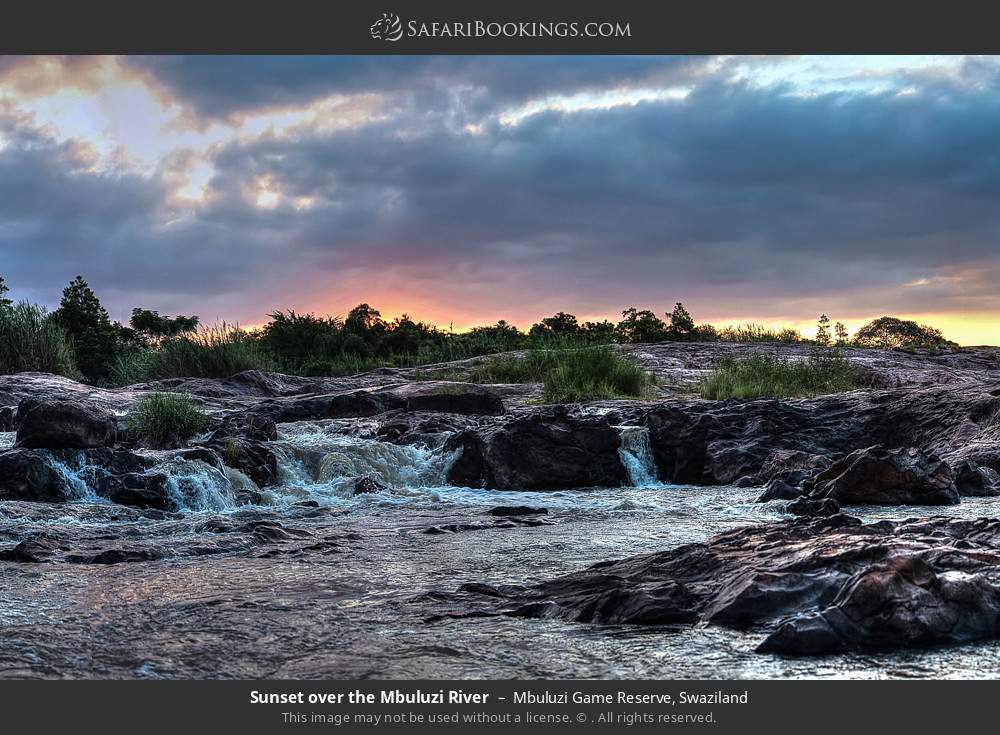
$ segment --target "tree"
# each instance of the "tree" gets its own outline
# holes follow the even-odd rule
[[[879,347],[883,348],[952,346],[956,344],[946,339],[938,329],[909,320],[903,320],[895,317],[883,316],[867,324],[855,333],[855,344],[866,347]]]
[[[681,341],[685,341],[691,339],[694,333],[695,326],[693,318],[681,302],[677,302],[670,315],[670,325],[669,330],[670,338]]]
[[[175,317],[162,316],[156,311],[134,308],[131,313],[130,326],[139,339],[148,344],[157,344],[164,339],[178,336],[184,333],[196,330],[199,324],[199,317],[179,315]]]
[[[580,330],[576,316],[561,311],[550,317],[543,318],[540,322],[533,325],[529,331],[529,335],[533,337],[558,336],[564,336],[577,334]]]
[[[829,325],[830,321],[829,317],[825,314],[821,314],[818,321],[818,325],[816,335],[816,343],[823,347],[830,346],[831,342],[830,329]]]
[[[344,321],[344,329],[346,333],[358,335],[368,341],[372,338],[379,336],[385,331],[386,326],[379,311],[371,307],[366,302],[353,308]]]
[[[848,344],[849,340],[848,332],[846,327],[843,323],[839,321],[835,323],[834,331],[835,335],[835,342],[837,346],[843,346]]]
[[[9,293],[9,289],[3,276],[0,276],[0,308],[4,307],[8,307],[12,305],[12,301],[8,298],[6,298],[6,294]]]
[[[589,342],[604,344],[613,342],[615,338],[615,324],[607,320],[599,322],[593,322],[589,321],[585,322],[581,325],[581,332]]]
[[[52,319],[64,329],[74,346],[79,368],[86,379],[92,382],[100,382],[108,378],[116,357],[119,345],[115,328],[97,296],[82,277],[78,275],[63,291],[59,309],[53,312]]]
[[[650,310],[637,310],[634,306],[622,311],[623,320],[615,327],[622,342],[656,342],[663,341],[667,335],[666,324],[661,320]]]

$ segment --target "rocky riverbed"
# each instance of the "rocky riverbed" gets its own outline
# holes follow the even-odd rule
[[[109,391],[38,373],[0,377],[0,676],[11,677],[571,677],[1000,676],[1000,391],[1000,351],[988,347],[940,353],[849,350],[870,388],[809,399],[709,402],[689,390],[720,357],[758,349],[805,357],[798,346],[670,344],[625,347],[658,377],[655,399],[566,406],[540,406],[538,385],[480,386],[464,382],[473,361],[409,370],[387,369],[345,379],[312,379],[248,372],[223,380],[175,380]],[[147,391],[190,392],[213,419],[208,431],[183,445],[147,447],[128,424],[128,408]]]

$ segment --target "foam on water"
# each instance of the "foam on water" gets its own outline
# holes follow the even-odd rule
[[[179,508],[191,511],[218,511],[232,509],[236,505],[234,488],[230,474],[200,460],[173,458],[151,468],[146,474],[162,473],[168,476],[167,491]]]
[[[4,451],[13,447],[16,440],[16,432],[0,432],[0,451]]]
[[[264,496],[277,503],[301,499],[312,499],[328,503],[341,503],[354,497],[354,483],[357,478],[369,477],[390,488],[392,498],[380,497],[380,501],[401,502],[408,498],[425,496],[444,485],[448,470],[460,453],[456,451],[448,452],[442,448],[417,445],[399,445],[380,441],[373,437],[373,428],[356,422],[327,421],[284,424],[279,427],[279,440],[272,445],[279,459],[279,488],[269,490]]]

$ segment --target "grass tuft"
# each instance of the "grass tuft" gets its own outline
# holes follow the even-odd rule
[[[720,360],[712,372],[699,386],[699,393],[706,398],[716,400],[729,399],[780,398],[818,395],[848,391],[859,387],[860,379],[855,367],[837,350],[815,352],[805,360],[795,360],[757,353],[742,357],[731,357]]]
[[[522,356],[505,356],[490,359],[472,370],[470,380],[482,384],[539,382],[543,384],[543,401],[547,403],[565,403],[623,398],[642,398],[647,395],[652,379],[635,360],[606,346],[575,349],[538,350],[528,352]]]
[[[73,349],[63,329],[54,322],[44,309],[25,302],[14,305],[0,302],[0,375],[31,371],[51,373],[77,379],[81,377],[76,365]]]
[[[183,443],[208,427],[209,417],[200,410],[189,395],[178,393],[151,393],[140,397],[129,413],[129,425],[141,439],[156,447],[167,447]]]

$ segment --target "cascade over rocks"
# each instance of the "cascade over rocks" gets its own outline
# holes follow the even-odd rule
[[[116,436],[116,419],[111,413],[95,405],[71,398],[26,398],[20,402],[16,414],[17,436],[17,446],[25,448],[44,449],[90,448],[114,446]]]
[[[1000,519],[963,520],[940,518],[866,524],[844,514],[736,529],[716,536],[703,543],[686,545],[666,551],[596,564],[579,572],[523,586],[470,582],[444,598],[460,608],[450,616],[497,614],[528,618],[553,618],[597,624],[709,624],[742,629],[766,635],[758,651],[805,655],[845,651],[965,642],[1000,637]]]

